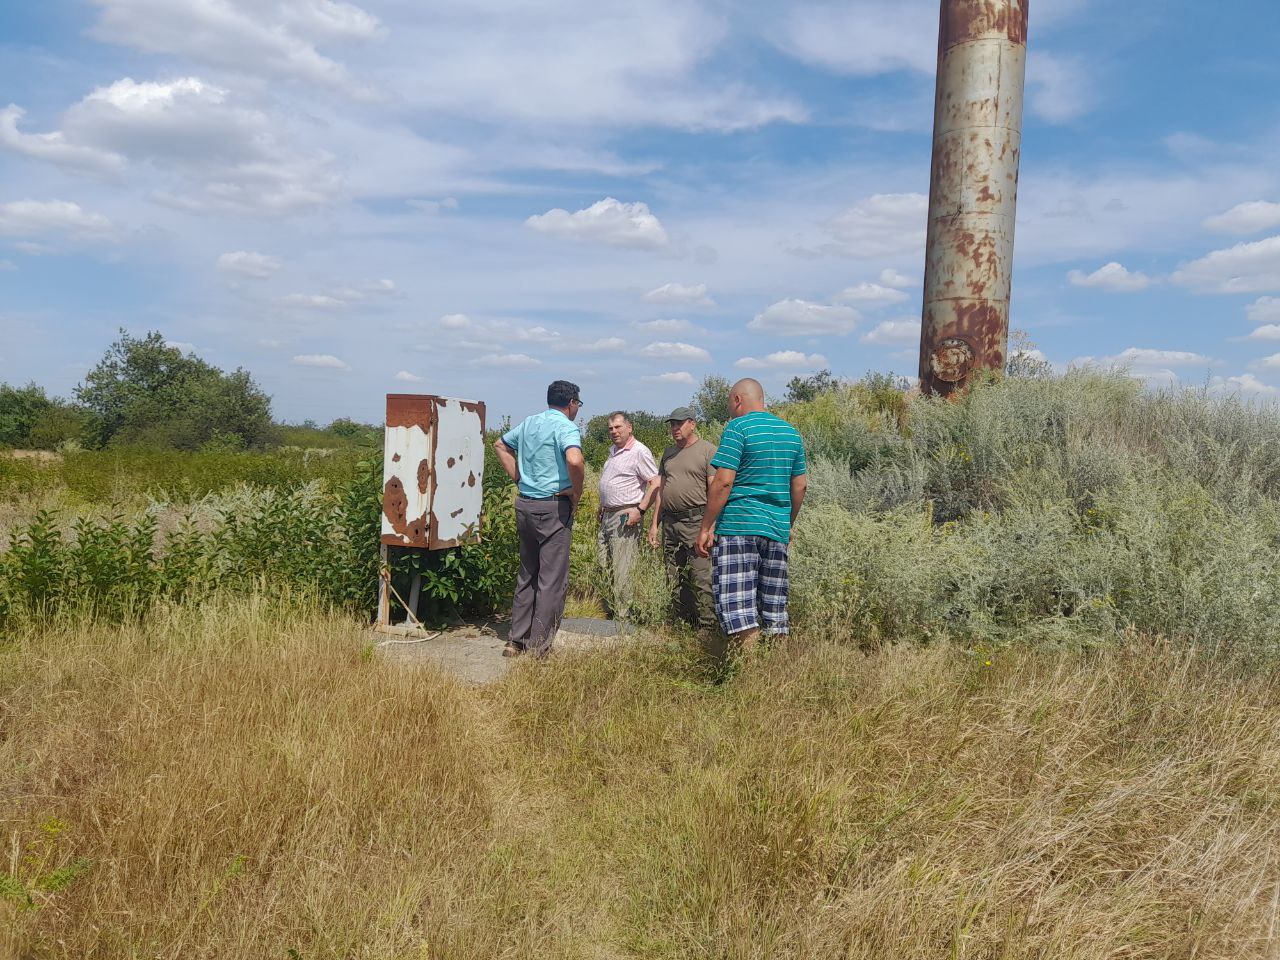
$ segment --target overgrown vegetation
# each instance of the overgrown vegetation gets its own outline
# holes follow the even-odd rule
[[[659,644],[521,665],[505,680],[483,691],[373,655],[348,618],[327,614],[297,595],[271,593],[160,607],[147,620],[115,628],[64,619],[19,629],[0,650],[0,823],[8,853],[0,867],[0,955],[11,957],[597,958],[612,957],[803,960],[1062,958],[1069,960],[1270,957],[1277,945],[1280,863],[1280,691],[1271,677],[1240,678],[1218,664],[1147,643],[1094,653],[1016,650],[974,655],[949,646],[859,652],[828,626],[802,633],[721,688],[692,682],[684,646]]]

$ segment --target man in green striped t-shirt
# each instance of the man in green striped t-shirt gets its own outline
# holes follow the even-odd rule
[[[791,528],[801,508],[807,486],[805,454],[801,437],[794,427],[765,410],[764,391],[758,380],[742,379],[730,389],[731,422],[725,426],[718,451],[709,464],[716,469],[708,494],[708,502],[697,544],[699,554],[713,558],[713,592],[717,614],[724,632],[737,641],[743,652],[749,651],[758,640],[762,620],[766,634],[785,634],[789,631],[787,559]]]

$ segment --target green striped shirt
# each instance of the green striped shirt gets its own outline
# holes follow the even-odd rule
[[[791,506],[790,483],[792,477],[805,474],[807,469],[802,439],[795,428],[771,413],[760,411],[746,414],[730,421],[724,429],[719,448],[711,461],[712,468],[724,468],[736,471],[736,477],[727,502],[717,522],[716,533],[722,536],[762,536],[781,543],[789,543]]]

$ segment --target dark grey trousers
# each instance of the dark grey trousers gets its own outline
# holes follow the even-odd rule
[[[563,616],[569,572],[574,508],[568,498],[560,497],[546,501],[535,501],[517,497],[515,510],[519,540],[520,562],[513,603],[510,639],[523,645],[531,654],[544,654],[549,650]]]

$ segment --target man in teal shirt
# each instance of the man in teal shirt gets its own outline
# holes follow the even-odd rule
[[[708,501],[697,544],[699,554],[712,557],[713,591],[717,616],[725,632],[747,653],[757,644],[762,623],[765,634],[786,634],[789,630],[788,610],[788,544],[807,489],[807,467],[802,440],[796,428],[765,410],[764,391],[758,380],[742,379],[730,389],[731,421],[726,425],[718,449],[710,464],[716,471],[709,488]]]
[[[559,380],[547,387],[547,410],[529,417],[495,441],[494,448],[503,466],[519,490],[515,506],[520,555],[520,566],[516,582],[509,639],[502,654],[509,657],[528,652],[541,656],[549,651],[563,615],[568,579],[574,513],[582,493],[585,471],[580,432],[574,421],[582,405],[577,384]]]

